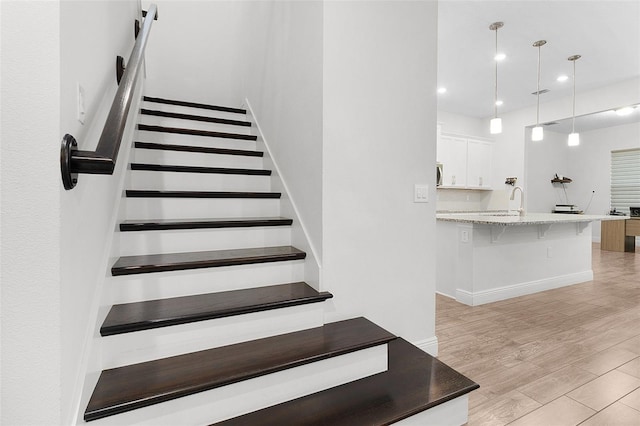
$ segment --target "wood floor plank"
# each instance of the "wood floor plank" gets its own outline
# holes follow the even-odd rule
[[[490,398],[474,408],[468,424],[505,424],[516,419],[507,412],[513,407],[513,413],[522,413],[510,404],[518,404],[517,398],[509,402],[513,392],[523,393],[540,403],[547,404],[561,397],[580,398],[594,409],[602,410],[604,403],[616,403],[624,398],[622,392],[607,399],[602,394],[609,396],[614,391],[602,389],[606,386],[614,388],[621,385],[605,379],[620,372],[633,373],[634,356],[640,355],[640,329],[637,325],[640,317],[640,254],[601,251],[596,243],[592,253],[593,281],[474,307],[464,305],[436,294],[436,326],[440,355],[449,360],[452,366],[480,383],[483,395]],[[495,408],[491,401],[501,401],[504,397],[504,405]],[[499,419],[494,416],[499,412],[505,412],[505,417]]]

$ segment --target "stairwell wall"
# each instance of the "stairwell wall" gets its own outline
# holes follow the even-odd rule
[[[60,46],[59,2],[4,2],[0,3],[1,31],[0,63],[1,69],[1,123],[0,127],[1,235],[0,269],[1,275],[1,302],[0,423],[6,425],[45,424],[61,424],[61,322],[60,277],[61,232],[60,219],[61,211],[59,161],[60,117]]]
[[[294,204],[314,255],[318,264],[322,265],[322,113],[322,67],[323,1],[277,1],[273,2],[242,2],[244,22],[242,89],[268,143],[272,155],[278,166],[281,178],[289,191],[290,200],[284,200],[283,206]],[[304,230],[293,228],[293,244],[307,250]]]
[[[66,191],[62,188],[59,170],[55,181],[61,202],[60,215],[61,230],[60,241],[60,274],[62,366],[61,381],[62,424],[75,423],[79,405],[83,384],[87,371],[99,369],[99,360],[92,360],[91,354],[100,351],[93,345],[102,287],[119,248],[113,244],[124,180],[140,101],[134,97],[114,175],[80,175],[78,185],[72,190]],[[116,1],[101,0],[97,1],[60,1],[60,134],[51,136],[50,144],[58,146],[63,133],[70,133],[75,137],[81,150],[95,150],[117,88],[115,69],[115,59],[118,54],[128,60],[135,41],[133,27],[134,19],[142,19],[138,0]],[[77,119],[77,84],[83,85],[85,96],[85,121],[82,125]],[[159,25],[157,20],[151,31],[151,39]],[[59,168],[58,157],[50,159]]]
[[[362,314],[392,332],[435,353],[435,218],[436,106],[437,2],[382,1],[378,2],[324,2],[323,171],[323,233],[324,255],[323,276],[334,295],[329,321]],[[413,203],[414,184],[428,184],[430,189],[430,203]]]

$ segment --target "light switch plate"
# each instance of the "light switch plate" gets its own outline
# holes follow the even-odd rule
[[[426,184],[415,184],[414,187],[414,203],[428,203],[429,201],[429,186]]]

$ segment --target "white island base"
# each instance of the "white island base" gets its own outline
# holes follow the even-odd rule
[[[593,280],[591,221],[605,219],[600,216],[533,214],[523,218],[502,216],[450,214],[437,216],[437,235],[438,239],[436,285],[437,292],[465,304],[474,306]]]

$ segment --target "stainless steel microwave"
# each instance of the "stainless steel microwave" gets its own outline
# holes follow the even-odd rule
[[[436,186],[441,186],[443,183],[443,164],[441,163],[436,163]]]

